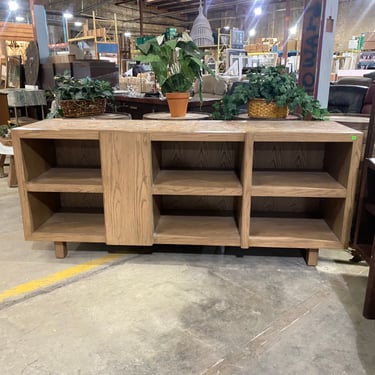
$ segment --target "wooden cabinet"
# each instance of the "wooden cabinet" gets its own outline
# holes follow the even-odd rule
[[[55,242],[57,256],[66,256],[66,241],[103,242],[116,245],[180,244],[249,247],[278,247],[307,249],[308,264],[316,264],[319,247],[334,248],[347,246],[353,207],[354,189],[361,148],[362,133],[332,122],[276,121],[192,121],[120,120],[52,119],[17,129],[13,134],[25,235],[27,240],[50,240]]]

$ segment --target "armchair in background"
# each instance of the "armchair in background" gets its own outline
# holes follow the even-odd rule
[[[221,76],[203,75],[202,89],[203,99],[211,98],[215,98],[220,99],[224,96],[227,91],[228,85],[225,79]],[[196,80],[193,85],[193,96],[195,97],[199,95],[198,91],[199,85],[198,81]]]
[[[360,77],[344,77],[339,79],[336,84],[332,84],[330,88],[328,104],[328,111],[334,113],[357,113],[370,115],[371,111],[373,99],[375,91],[375,72],[373,72]]]
[[[335,84],[330,86],[329,92],[328,105],[328,111],[332,113],[356,113],[360,114],[363,106],[365,102],[365,98],[368,90],[368,86],[353,85]]]

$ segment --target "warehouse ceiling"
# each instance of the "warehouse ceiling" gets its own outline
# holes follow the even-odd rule
[[[181,20],[194,18],[198,12],[201,3],[205,14],[211,11],[223,11],[236,9],[237,10],[243,10],[247,12],[254,7],[259,6],[265,6],[269,4],[281,3],[285,3],[285,0],[205,0],[143,0],[142,7],[149,12],[155,11],[156,14],[166,16],[172,16]],[[114,2],[116,6],[125,8],[131,5],[139,5],[139,0],[118,0]]]

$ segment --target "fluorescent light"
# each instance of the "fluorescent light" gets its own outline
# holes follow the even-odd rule
[[[229,30],[230,28],[230,26],[224,26],[225,31],[226,30]]]
[[[131,35],[131,33],[129,32],[124,32],[124,36],[126,37],[130,37]]]
[[[297,32],[297,25],[294,26],[289,29],[290,36],[291,35],[295,35]]]
[[[66,13],[63,13],[63,17],[66,19],[70,19],[74,16],[70,13],[68,12],[64,12]]]
[[[251,28],[253,29],[249,30],[249,36],[253,36],[257,33],[256,32],[255,28]]]
[[[24,21],[24,17],[22,16],[16,16],[16,18],[15,18],[17,22],[21,22]]]
[[[254,15],[259,16],[262,14],[262,8],[260,7],[256,7],[254,10]]]
[[[82,22],[78,21],[77,21],[73,23],[75,24],[74,25],[77,27],[78,27],[82,26]]]
[[[14,11],[18,9],[19,7],[18,3],[15,1],[9,1],[8,6],[9,6],[9,10],[12,11]]]

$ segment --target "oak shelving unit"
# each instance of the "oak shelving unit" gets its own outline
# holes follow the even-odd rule
[[[338,248],[347,246],[351,221],[357,168],[359,164],[362,134],[354,130],[332,122],[275,121],[182,121],[136,120],[110,121],[79,119],[51,119],[17,129],[14,133],[14,145],[22,208],[25,236],[26,240],[50,240],[55,242],[57,257],[66,256],[66,242],[104,242],[108,244],[150,246],[154,244],[172,244],[250,247],[278,247],[307,249],[307,264],[316,264],[319,247]]]

